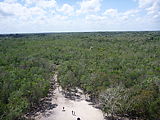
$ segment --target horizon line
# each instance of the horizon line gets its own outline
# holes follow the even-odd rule
[[[95,31],[52,31],[44,32],[46,31],[42,32],[18,32],[4,33],[0,33],[0,35],[7,35],[22,34],[47,34],[62,33],[90,33],[105,32],[159,32],[160,30],[112,30],[108,31],[102,30],[99,30]]]

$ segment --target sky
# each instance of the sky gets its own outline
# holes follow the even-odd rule
[[[98,31],[147,31],[160,30],[160,0],[0,0],[0,34],[13,33],[30,33],[53,32],[77,32]]]

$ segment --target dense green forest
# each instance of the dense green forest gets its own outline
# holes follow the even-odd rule
[[[152,120],[156,120],[160,119],[160,32],[98,32],[94,33],[65,33],[31,34],[0,35],[0,119],[5,120],[12,120],[20,118],[24,113],[28,112],[31,108],[39,103],[40,98],[46,96],[50,86],[50,80],[54,73],[54,71],[58,71],[58,81],[64,90],[69,91],[77,87],[81,88],[85,93],[90,95],[91,101],[100,103],[100,108],[106,113],[114,115],[136,117]]]

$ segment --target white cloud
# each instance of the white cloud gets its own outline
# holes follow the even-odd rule
[[[71,15],[73,15],[74,11],[74,9],[71,5],[67,4],[64,4],[61,8],[56,11],[58,11],[70,16]]]
[[[147,7],[148,14],[155,14],[153,15],[158,14],[160,13],[160,0],[155,1],[152,5],[152,7],[151,5],[148,9]]]
[[[125,12],[124,11],[124,15],[134,16],[135,15],[140,12],[138,9],[132,9],[130,10],[129,10]]]
[[[0,10],[4,12],[5,13],[13,15],[11,16],[13,17],[17,17],[15,18],[20,19],[22,18],[27,20],[27,19],[37,16],[41,16],[47,13],[42,9],[38,7],[36,7],[28,8],[19,3],[11,3],[13,4],[6,2],[0,2]]]
[[[27,9],[23,6],[21,4],[17,3],[12,4],[7,2],[0,2],[0,9],[7,13],[9,13],[15,15],[24,15],[22,14],[26,13]],[[14,9],[13,10],[13,8],[14,8]]]
[[[151,18],[156,21],[159,20],[160,22],[160,0],[134,0],[137,1],[139,6],[138,6],[140,10],[147,13],[145,16]]]
[[[9,3],[16,3],[18,1],[16,0],[4,0],[4,2]]]
[[[30,5],[34,4],[39,0],[23,0],[25,4],[29,6]]]
[[[5,1],[0,2],[0,32],[10,32],[8,33],[17,32],[44,32],[49,30],[51,31],[58,28],[62,30],[63,26],[67,25],[67,21],[68,17],[67,16],[59,15],[58,13],[52,14],[55,10],[57,7],[55,2],[54,1],[56,0],[46,0],[48,1],[40,0],[38,1],[30,0],[30,2],[23,4],[19,2],[16,2],[16,0],[13,2],[9,0],[5,0]],[[69,9],[67,12],[69,13]]]
[[[78,4],[80,4],[80,8],[81,9],[77,10],[77,14],[85,13],[96,12],[100,11],[101,3],[102,0],[84,0]]]
[[[40,0],[37,4],[37,6],[45,9],[46,8],[55,8],[56,6],[56,1],[54,0]]]
[[[118,13],[117,9],[107,9],[104,13],[104,15],[111,16],[116,16]]]
[[[156,1],[158,0],[135,0],[138,1],[140,9],[141,8],[145,8],[151,5]]]
[[[105,16],[112,21],[116,21],[115,20],[120,22],[121,21],[125,21],[129,19],[130,18],[134,18],[136,15],[137,17],[137,15],[139,12],[140,11],[136,9],[132,9],[124,12],[120,12],[116,9],[111,9],[113,8],[105,10],[105,12],[101,15]]]
[[[57,3],[56,2],[55,0],[24,0],[24,1],[26,5],[27,6],[31,6],[31,5],[39,7],[44,9],[49,8],[55,8]]]
[[[160,24],[159,25],[160,17],[160,0],[135,0],[139,3],[137,8],[129,10],[122,12],[117,8],[117,9],[110,8],[105,10],[101,9],[102,0],[82,0],[78,3],[79,7],[77,7],[77,4],[73,5],[68,5],[70,4],[65,3],[59,6],[57,0],[5,0],[0,2],[0,32],[34,32],[57,31],[83,31],[106,30],[143,30],[159,28]],[[142,3],[142,1],[145,2],[146,3]],[[78,13],[78,15],[75,14]]]
[[[91,21],[89,20],[94,21],[100,21],[98,22],[105,20],[107,18],[104,16],[92,15],[88,15],[84,18],[88,21]]]
[[[87,15],[85,19],[86,19],[86,23],[90,25],[94,26],[94,28],[98,28],[102,30],[106,29],[109,30],[144,30],[142,29],[149,30],[151,28],[158,28],[154,26],[158,24],[152,19],[154,18],[151,17],[146,15],[142,15],[141,12],[141,10],[137,9],[133,9],[122,12],[121,12],[116,9],[106,9],[105,12],[100,15]],[[156,15],[155,17],[157,17]],[[100,26],[102,27],[99,27]]]

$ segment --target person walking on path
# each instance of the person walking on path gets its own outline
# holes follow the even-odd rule
[[[75,115],[75,111],[72,111],[72,115],[76,116]]]
[[[62,111],[65,111],[65,108],[63,107]]]
[[[72,110],[72,114],[73,116],[73,112]]]
[[[80,120],[80,118],[77,118],[77,120]]]

